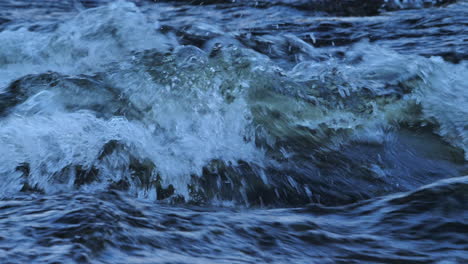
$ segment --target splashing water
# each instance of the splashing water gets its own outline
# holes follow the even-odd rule
[[[225,263],[281,262],[314,263],[463,263],[466,259],[466,181],[468,153],[468,95],[465,84],[468,70],[462,46],[455,52],[458,62],[449,56],[427,56],[427,46],[414,46],[411,37],[389,32],[389,36],[359,38],[348,32],[363,26],[375,29],[389,21],[417,35],[419,14],[435,14],[427,27],[446,12],[451,12],[452,30],[460,38],[464,37],[462,30],[456,31],[467,5],[463,2],[448,6],[438,1],[385,1],[377,17],[337,17],[356,14],[352,2],[310,11],[310,7],[284,1],[256,4],[215,1],[201,5],[169,1],[160,3],[115,1],[110,3],[76,1],[46,6],[47,1],[22,8],[33,11],[35,19],[1,22],[16,16],[13,6],[11,15],[0,13],[0,219],[0,226],[15,236],[0,231],[0,262],[20,262],[132,263],[136,262]],[[433,49],[445,52],[444,42]],[[416,10],[385,11],[420,7]],[[34,251],[17,251],[26,247]]]

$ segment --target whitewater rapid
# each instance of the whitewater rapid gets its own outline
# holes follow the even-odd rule
[[[234,170],[218,178],[218,189],[229,188],[227,198],[249,203],[248,193],[262,187],[279,200],[292,194],[280,194],[287,187],[305,200],[321,200],[322,192],[314,199],[314,185],[307,182],[303,175],[321,184],[327,176],[345,181],[360,177],[349,171],[349,166],[358,166],[372,177],[363,182],[392,178],[392,167],[404,167],[392,147],[402,126],[409,126],[413,129],[428,127],[443,140],[466,154],[468,149],[467,112],[468,95],[463,86],[468,74],[466,62],[455,65],[436,57],[426,58],[416,55],[404,55],[364,41],[350,46],[343,57],[327,57],[328,50],[319,50],[312,45],[288,35],[286,45],[308,55],[298,62],[284,68],[278,66],[267,56],[225,40],[200,48],[179,44],[174,35],[161,33],[158,19],[149,18],[133,3],[119,1],[109,5],[83,11],[70,20],[59,24],[54,31],[36,32],[23,28],[0,31],[1,46],[0,55],[3,94],[1,133],[2,151],[1,172],[5,180],[2,184],[3,196],[30,188],[49,193],[78,189],[87,190],[104,189],[119,183],[136,196],[154,199],[170,185],[175,194],[189,201],[200,195],[207,199],[224,200],[223,194],[213,194],[212,186],[202,186],[197,180],[211,170]],[[378,158],[338,165],[339,175],[321,167],[321,157],[334,154],[339,159],[347,158],[344,149],[357,144],[378,145],[392,156],[385,160]],[[427,163],[448,176],[460,174],[442,164]],[[438,156],[431,151],[415,146],[415,157]],[[400,176],[391,180],[395,190],[407,180]],[[301,171],[306,159],[311,167],[305,171]],[[377,194],[390,187],[377,187]],[[245,168],[249,171],[248,177],[242,175]],[[360,196],[359,192],[347,196]]]
[[[311,1],[231,1],[219,0],[197,1],[135,1],[83,0],[45,1],[5,0],[0,2],[0,263],[371,263],[458,264],[467,262],[468,161],[468,47],[467,42],[468,2],[447,0]]]

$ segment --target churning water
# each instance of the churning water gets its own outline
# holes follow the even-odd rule
[[[464,1],[421,0],[367,1],[348,0],[270,1],[143,1],[69,0],[53,1],[1,0],[0,13],[0,263],[439,263],[468,263],[468,158],[468,3]]]

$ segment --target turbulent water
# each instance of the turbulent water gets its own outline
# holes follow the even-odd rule
[[[419,0],[367,1],[347,0],[208,1],[1,0],[0,13],[0,263],[435,263],[439,264],[468,263],[468,62],[468,1]]]

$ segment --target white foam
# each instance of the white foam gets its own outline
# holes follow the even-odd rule
[[[171,39],[158,32],[159,26],[158,22],[150,22],[132,2],[117,1],[109,5],[83,11],[70,20],[62,24],[53,32],[31,32],[24,28],[16,30],[7,30],[0,32],[0,40],[2,44],[0,48],[0,87],[7,85],[10,81],[27,74],[49,71],[55,71],[70,74],[77,74],[90,73],[103,70],[106,64],[120,60],[131,52],[149,49],[167,50],[170,46],[175,44]]]

